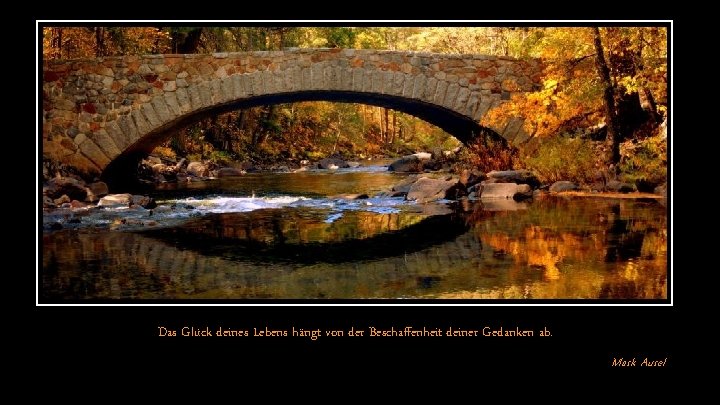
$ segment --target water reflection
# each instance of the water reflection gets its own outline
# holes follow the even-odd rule
[[[421,212],[409,212],[382,214],[362,211],[347,211],[333,221],[327,221],[327,210],[296,208],[279,209],[261,210],[244,213],[217,214],[193,220],[180,227],[147,232],[145,235],[165,241],[182,248],[188,248],[206,255],[218,255],[230,260],[242,262],[296,265],[314,263],[343,263],[383,258],[420,251],[430,246],[453,239],[467,231],[468,225],[459,215],[439,215],[429,216]]]
[[[389,188],[400,181],[405,175],[392,172],[382,171],[361,172],[350,169],[343,169],[335,171],[324,170],[293,173],[250,173],[237,177],[220,178],[202,182],[190,182],[166,183],[159,188],[159,196],[166,195],[174,197],[181,195],[190,195],[194,196],[227,193],[234,193],[242,195],[270,196],[277,195],[298,195],[310,197],[326,197],[340,194],[365,193],[372,195]]]
[[[326,222],[327,211],[306,207],[211,215],[188,222],[184,226],[140,233],[76,231],[44,232],[41,300],[53,302],[114,298],[137,299],[212,298],[481,298],[609,298],[638,299],[667,297],[667,234],[665,208],[654,202],[626,200],[547,198],[524,204],[522,210],[490,211],[481,203],[466,203],[454,213],[448,213],[447,207],[430,205],[396,213],[349,211],[332,223]]]
[[[667,235],[665,208],[653,201],[548,198],[534,201],[525,211],[499,213],[482,221],[474,221],[472,232],[491,249],[493,258],[505,261],[511,282],[509,286],[500,286],[490,289],[465,289],[437,294],[444,298],[667,298]],[[530,274],[542,279],[531,281]],[[470,216],[477,215],[477,206]]]

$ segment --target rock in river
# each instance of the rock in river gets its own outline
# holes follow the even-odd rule
[[[224,177],[235,177],[244,175],[246,173],[242,170],[230,167],[225,167],[217,170],[217,175],[215,175],[219,178]]]
[[[492,171],[486,174],[488,178],[487,183],[507,183],[526,184],[533,188],[538,188],[541,184],[536,175],[528,170],[509,170],[505,171]]]
[[[103,181],[100,181],[89,184],[86,189],[87,195],[85,201],[90,202],[96,202],[101,198],[109,193],[109,189],[106,183],[102,182]]]
[[[634,192],[638,190],[634,184],[624,183],[616,180],[612,180],[607,183],[605,187],[607,191],[614,192],[625,193]]]
[[[71,200],[73,199],[81,201],[85,200],[87,196],[87,191],[85,185],[82,181],[69,177],[56,177],[48,181],[44,193],[53,199],[57,199],[66,194]]]
[[[572,182],[568,181],[557,181],[550,186],[549,191],[557,193],[560,192],[573,191],[578,190],[578,185]]]
[[[133,200],[133,195],[125,193],[127,194],[111,194],[104,197],[99,200],[98,206],[128,206]]]
[[[133,195],[132,198],[132,204],[141,206],[142,207],[146,209],[151,209],[157,207],[157,204],[153,198],[151,197],[139,195]]]
[[[191,175],[198,177],[205,177],[209,176],[209,170],[207,166],[200,162],[190,162],[187,167],[186,172]]]
[[[424,168],[423,163],[421,159],[414,155],[409,155],[411,156],[406,156],[399,159],[390,164],[388,168],[389,171],[402,172],[422,172]]]
[[[337,158],[327,158],[320,160],[318,163],[318,168],[321,169],[330,169],[333,165],[338,167],[336,168],[348,168],[349,166],[347,162],[341,159]]]
[[[447,198],[456,198],[456,190],[463,188],[458,181],[457,178],[443,179],[436,179],[424,177],[419,179],[411,186],[405,200],[414,200],[420,203]]]
[[[532,197],[532,190],[529,185],[525,184],[505,183],[491,183],[487,184],[483,184],[481,188],[481,193],[480,195],[481,199],[520,199]]]

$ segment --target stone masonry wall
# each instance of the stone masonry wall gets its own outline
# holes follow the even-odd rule
[[[43,62],[43,105],[42,146],[43,156],[71,166],[88,175],[99,175],[109,163],[129,147],[143,141],[148,135],[171,128],[181,119],[195,113],[256,96],[319,90],[383,94],[422,102],[448,109],[477,122],[492,108],[518,91],[530,91],[539,81],[542,67],[539,61],[477,55],[451,55],[388,51],[339,49],[292,49],[283,51],[178,55],[155,55],[112,57],[84,60],[48,60]],[[523,137],[522,122],[518,119],[494,130],[510,141]]]

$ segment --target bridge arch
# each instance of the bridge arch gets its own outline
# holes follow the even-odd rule
[[[539,80],[541,65],[538,61],[476,55],[451,55],[388,51],[340,49],[291,49],[293,50],[203,55],[159,55],[112,57],[87,60],[45,61],[43,67],[43,156],[66,164],[89,176],[102,174],[109,165],[131,159],[150,150],[171,135],[174,129],[207,115],[256,105],[318,100],[356,102],[393,108],[422,118],[440,127],[465,142],[486,129],[477,124],[486,113],[516,92],[532,90]],[[511,119],[499,128],[489,128],[512,143],[525,137],[520,119]]]

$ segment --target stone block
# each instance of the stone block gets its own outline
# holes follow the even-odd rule
[[[449,109],[453,109],[460,86],[456,83],[452,83],[448,86],[445,97],[441,105]]]
[[[178,105],[182,114],[188,113],[188,112],[192,111],[192,105],[190,100],[189,95],[186,89],[179,89],[174,93],[177,99]]]
[[[141,108],[143,114],[147,119],[152,129],[156,128],[162,124],[161,120],[150,101],[142,105]]]
[[[89,135],[91,139],[102,151],[105,155],[111,159],[115,158],[116,156],[120,155],[121,151],[107,131],[103,129],[101,129]]]
[[[214,79],[209,82],[210,92],[210,98],[211,100],[209,106],[213,106],[222,103],[225,99],[225,95],[222,86],[221,79]]]
[[[456,100],[452,108],[455,111],[460,112],[464,111],[464,110],[469,98],[470,92],[466,87],[460,87],[460,88],[457,94]]]
[[[119,147],[124,150],[127,147],[133,144],[140,137],[139,132],[133,118],[129,115],[125,115],[118,118],[117,122],[119,127],[124,135],[125,145],[118,144]]]
[[[187,91],[189,98],[191,109],[191,111],[199,110],[199,109],[203,108],[202,102],[200,96],[199,85],[192,85],[187,88]]]
[[[434,100],[435,93],[437,88],[438,81],[435,77],[431,77],[427,79],[425,86],[425,90],[421,97],[422,100],[427,102],[431,104]]]
[[[447,91],[448,83],[447,81],[442,80],[438,80],[437,86],[434,97],[433,98],[433,103],[440,106],[445,97]]]
[[[154,97],[151,103],[159,119],[161,125],[166,123],[170,121],[175,118],[175,115],[171,113],[165,100],[164,94],[163,96],[158,96]]]
[[[375,70],[372,74],[372,90],[370,90],[374,93],[380,94],[383,92],[384,78],[383,72],[380,70]]]
[[[166,104],[170,112],[174,117],[179,117],[182,113],[178,101],[177,97],[176,92],[168,92],[163,95]]]
[[[151,124],[150,124],[145,116],[140,109],[134,109],[130,114],[134,122],[138,132],[139,136],[143,136],[149,132],[152,128]]]
[[[364,79],[364,70],[360,68],[355,68],[353,69],[352,70],[352,90],[357,92],[362,91],[363,87]]]
[[[424,75],[420,74],[415,77],[414,81],[412,94],[412,98],[417,99],[421,99],[425,91],[425,86],[427,78]]]
[[[206,81],[197,84],[198,91],[200,100],[200,108],[208,107],[214,105],[212,98],[212,92],[210,86],[210,84]]]
[[[111,161],[93,141],[88,138],[86,138],[83,142],[78,145],[80,152],[89,159],[97,166],[100,168],[106,167]]]

